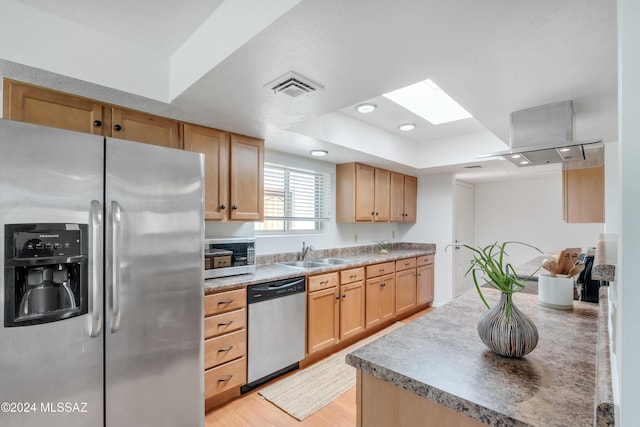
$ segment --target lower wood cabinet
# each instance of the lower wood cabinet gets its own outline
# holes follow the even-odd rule
[[[434,254],[420,257],[417,258],[417,266],[416,270],[417,274],[417,305],[420,306],[433,302],[434,298]]]
[[[395,314],[395,273],[385,275],[366,280],[365,324],[365,328],[370,328],[393,318]]]
[[[417,304],[416,287],[416,270],[415,263],[413,268],[397,272],[395,276],[395,315],[398,316],[415,308]]]
[[[208,399],[228,390],[237,389],[246,383],[246,289],[239,289],[205,296],[205,310],[204,329],[205,341],[204,345],[205,391],[205,399]]]
[[[340,300],[340,341],[365,332],[365,296],[364,273],[364,268],[361,267],[356,269],[347,270],[341,273]]]
[[[308,289],[310,290],[319,288],[311,284],[316,283],[320,286],[324,286],[318,290],[308,292],[307,297],[307,353],[310,354],[332,346],[338,342],[340,338],[340,316],[339,305],[340,301],[338,282],[339,284],[339,276],[336,271],[335,273],[312,277],[307,280],[309,284]]]

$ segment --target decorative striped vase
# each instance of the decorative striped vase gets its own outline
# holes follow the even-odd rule
[[[512,298],[512,294],[502,293],[500,302],[485,313],[478,323],[478,332],[481,339],[487,347],[496,353],[505,357],[514,358],[519,358],[531,352],[536,346],[538,342],[538,332],[534,323],[511,302],[508,318],[504,318],[508,302]]]

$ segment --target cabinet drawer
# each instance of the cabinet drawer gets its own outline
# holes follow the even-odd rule
[[[367,278],[375,277],[395,272],[395,264],[392,260],[391,262],[382,263],[369,266],[366,267],[366,274]]]
[[[396,271],[400,271],[416,267],[416,258],[407,258],[409,259],[405,259],[396,261],[396,266],[395,264]]]
[[[343,284],[351,283],[357,281],[364,280],[365,276],[365,270],[363,266],[358,268],[344,270],[340,272],[340,283]]]
[[[243,307],[243,309],[208,317],[204,319],[204,332],[205,338],[215,337],[220,335],[242,329],[246,327],[246,311]]]
[[[243,329],[232,333],[221,335],[221,336],[205,340],[205,369],[220,365],[246,355],[246,330]]]
[[[435,255],[431,254],[430,255],[426,255],[418,257],[417,258],[417,266],[421,266],[433,264],[434,260],[434,256]]]
[[[205,371],[205,400],[217,394],[245,384],[246,382],[246,357],[241,358],[236,360]]]
[[[312,292],[318,290],[330,288],[338,286],[339,282],[339,275],[337,271],[332,273],[324,274],[311,277],[308,278],[308,292]]]
[[[205,296],[205,316],[208,316],[230,311],[246,307],[246,289],[238,289],[240,290],[229,291]]]

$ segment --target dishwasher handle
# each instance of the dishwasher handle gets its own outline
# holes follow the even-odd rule
[[[299,277],[297,278],[289,279],[249,286],[247,289],[247,303],[250,304],[277,298],[285,297],[291,295],[304,292],[306,291],[306,277]]]
[[[272,284],[268,285],[268,289],[280,289],[292,287],[304,282],[305,279],[300,279],[294,282],[286,282],[279,284]]]

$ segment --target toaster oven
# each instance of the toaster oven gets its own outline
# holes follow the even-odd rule
[[[207,238],[204,242],[204,264],[205,278],[215,278],[243,274],[254,273],[256,268],[255,251],[255,238],[222,237],[220,238]]]

